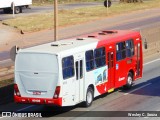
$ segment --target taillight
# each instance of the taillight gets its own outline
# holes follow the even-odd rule
[[[15,95],[20,97],[21,96],[18,88],[17,84],[14,84],[14,89]]]
[[[60,93],[60,86],[57,86],[55,90],[55,92],[53,98],[58,98]]]

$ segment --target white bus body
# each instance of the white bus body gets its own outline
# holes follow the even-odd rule
[[[77,40],[78,41],[73,40],[74,42],[73,44],[69,42],[69,43],[65,40],[60,42],[63,44],[65,43],[66,45],[55,46],[51,46],[51,43],[30,48],[21,50],[19,50],[17,56],[16,55],[15,70],[15,82],[18,86],[19,92],[21,97],[22,97],[21,101],[18,100],[18,97],[14,98],[16,102],[27,102],[25,98],[26,98],[30,99],[30,103],[34,104],[35,103],[44,104],[46,101],[46,104],[56,104],[60,106],[70,106],[75,105],[80,102],[85,101],[86,97],[85,98],[87,89],[90,84],[95,84],[94,76],[92,76],[93,72],[85,73],[85,75],[83,71],[83,78],[80,78],[80,75],[78,80],[76,80],[76,75],[70,78],[64,80],[62,74],[62,68],[58,66],[62,66],[62,59],[68,56],[73,56],[75,62],[78,61],[78,63],[81,59],[83,62],[83,67],[84,65],[85,51],[89,48],[95,48],[97,44],[97,40],[93,39],[89,39],[87,40],[82,42]],[[53,100],[55,96],[55,90],[57,86],[60,86],[60,92],[58,96],[58,100]],[[99,94],[96,90],[95,92],[95,96],[99,95]],[[86,43],[90,42],[90,45],[85,45]],[[83,50],[82,52],[81,45],[83,45]],[[72,49],[68,49],[71,47],[72,45]],[[56,43],[59,44],[59,42]],[[91,80],[89,81],[86,80]],[[55,101],[60,101],[58,102]]]

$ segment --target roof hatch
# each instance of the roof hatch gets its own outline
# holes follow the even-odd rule
[[[118,31],[111,30],[108,30],[104,31],[101,32],[109,34],[118,33]]]
[[[59,42],[54,42],[56,43],[52,43],[51,46],[57,46],[68,45],[72,45],[74,43],[72,42],[61,42],[63,43]]]

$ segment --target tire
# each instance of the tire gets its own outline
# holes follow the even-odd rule
[[[18,14],[22,12],[22,8],[17,6],[15,6],[15,10],[14,13],[17,14]]]
[[[86,95],[86,100],[83,105],[85,107],[90,107],[92,104],[94,96],[94,92],[92,88],[90,87],[88,87]]]
[[[130,89],[132,87],[133,83],[133,75],[130,71],[128,74],[127,81],[126,85],[124,85],[124,89]]]
[[[7,13],[11,13],[11,9],[9,8],[5,8],[4,7],[3,12],[7,14]]]

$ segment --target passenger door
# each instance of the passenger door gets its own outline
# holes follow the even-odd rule
[[[107,55],[108,61],[108,85],[109,89],[114,88],[115,83],[114,82],[115,77],[113,76],[115,76],[114,73],[114,51],[110,51],[110,53],[109,51]]]
[[[75,102],[78,103],[83,100],[83,90],[84,78],[83,80],[84,76],[84,66],[83,68],[84,64],[84,59],[82,58],[84,58],[82,53],[75,55],[75,74],[76,78],[75,85]]]
[[[141,46],[140,45],[142,44],[139,43],[135,45],[137,46],[134,47],[136,47],[135,51],[136,55],[136,78],[138,78],[141,74],[141,68],[140,68],[142,63],[141,62],[141,57],[140,59],[141,55],[141,49],[140,51]]]

